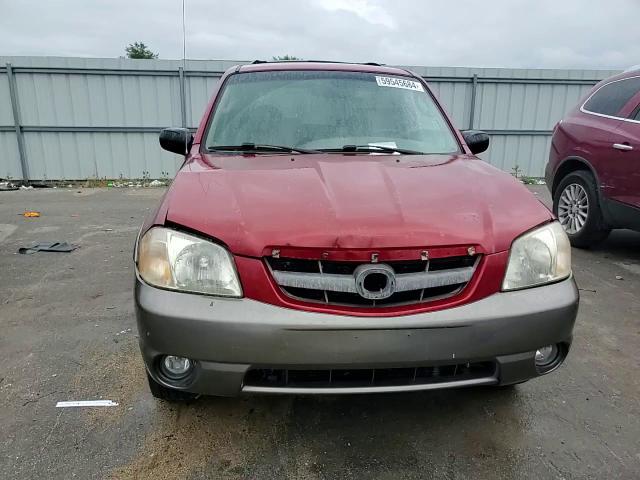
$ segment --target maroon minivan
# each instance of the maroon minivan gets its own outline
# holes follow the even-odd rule
[[[575,247],[588,247],[606,238],[613,228],[626,228],[640,231],[640,68],[604,80],[596,85],[567,116],[556,125],[553,134],[549,161],[546,168],[546,180],[553,197],[553,210]]]

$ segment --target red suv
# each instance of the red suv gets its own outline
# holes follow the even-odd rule
[[[546,168],[546,180],[553,197],[553,210],[567,233],[572,244],[577,247],[588,247],[604,239],[613,228],[627,228],[640,231],[640,69],[623,73],[600,82],[554,129],[549,161]]]
[[[563,362],[570,346],[579,297],[571,272],[571,248],[565,232],[549,211],[519,181],[474,156],[488,147],[488,135],[478,131],[458,132],[423,79],[405,70],[377,65],[293,62],[242,65],[225,72],[194,136],[185,129],[165,129],[159,139],[164,149],[186,156],[184,162],[158,208],[145,222],[137,240],[135,301],[140,343],[153,395],[171,400],[195,394],[286,393],[324,394],[410,391],[478,385],[512,385],[551,372]]]

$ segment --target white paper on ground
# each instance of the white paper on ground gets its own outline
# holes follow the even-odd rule
[[[80,407],[91,407],[114,406],[118,406],[118,403],[114,402],[110,400],[90,400],[86,401],[63,401],[57,402],[56,406],[57,408]]]

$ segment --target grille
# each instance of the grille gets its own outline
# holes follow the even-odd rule
[[[428,302],[450,297],[460,293],[472,277],[479,259],[479,255],[437,258],[423,261],[393,261],[382,264],[366,264],[350,261],[330,261],[267,257],[266,260],[276,281],[284,293],[293,298],[309,302],[337,305],[367,307],[384,307]],[[395,275],[396,285],[395,292],[387,298],[381,299],[366,298],[356,290],[355,280],[356,270],[362,265],[380,265],[390,267]]]
[[[279,388],[331,388],[374,387],[417,385],[431,384],[441,382],[461,381],[491,377],[495,375],[495,364],[491,362],[468,363],[406,368],[354,369],[274,369],[266,368],[249,370],[245,375],[244,384],[248,386]]]

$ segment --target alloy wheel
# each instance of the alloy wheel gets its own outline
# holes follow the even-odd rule
[[[561,195],[558,202],[558,210],[557,215],[560,222],[563,227],[568,234],[576,234],[584,227],[587,221],[589,213],[589,202],[587,193],[585,189],[581,184],[573,183],[566,186]]]

